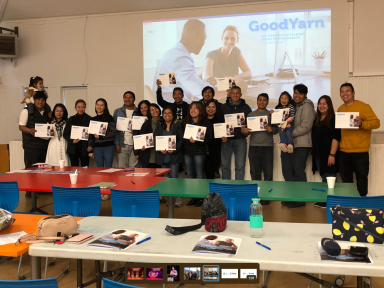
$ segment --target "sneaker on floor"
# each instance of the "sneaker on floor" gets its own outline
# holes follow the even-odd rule
[[[167,206],[168,203],[166,199],[165,198],[161,198],[160,200],[160,204],[166,204]]]
[[[197,199],[195,202],[194,207],[201,207],[203,203],[203,199]]]
[[[25,193],[25,197],[29,199],[31,199],[31,193],[32,192],[28,191]]]
[[[289,151],[288,150],[285,144],[281,143],[279,145],[279,149],[283,152],[285,153]]]
[[[187,204],[187,206],[193,206],[195,203],[197,199],[196,198],[192,198]]]
[[[322,208],[326,208],[326,202],[316,202],[314,205],[314,207]]]
[[[290,208],[296,208],[305,206],[305,202],[292,202],[288,204],[287,207]]]
[[[288,153],[293,153],[294,148],[293,145],[289,144],[287,147]]]
[[[292,202],[290,201],[283,201],[282,200],[281,205],[286,206],[290,204]]]
[[[261,205],[269,205],[270,203],[270,201],[268,200],[262,200],[260,201]]]
[[[182,201],[183,200],[179,197],[177,197],[175,202],[174,207],[182,207],[183,206]]]
[[[108,194],[105,194],[101,195],[101,200],[104,201],[109,200],[111,197],[112,196]]]

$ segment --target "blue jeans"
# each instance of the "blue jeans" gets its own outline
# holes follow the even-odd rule
[[[322,182],[327,182],[327,177],[336,177],[336,174],[330,173],[325,173],[325,174],[321,176],[322,180]],[[316,166],[319,173],[320,175],[320,159],[321,158],[317,157],[315,159]],[[337,183],[337,178],[336,181]]]
[[[293,123],[291,123],[291,127],[287,128],[286,128],[283,132],[280,127],[278,127],[278,131],[280,138],[280,143],[285,143],[283,144],[289,145],[289,144],[293,145],[293,142],[292,133],[294,129]]]
[[[207,155],[184,155],[186,165],[187,173],[188,178],[200,179],[204,179],[204,167],[206,156]]]
[[[97,167],[112,167],[113,160],[114,154],[114,147],[112,144],[111,146],[101,147],[95,147],[94,150],[94,155],[97,165]],[[105,162],[105,166],[104,164]]]
[[[173,178],[178,178],[179,168],[179,164],[165,163],[164,162],[161,166],[161,168],[171,168],[172,170],[172,171],[167,173],[163,175],[164,177]]]
[[[231,138],[227,138],[227,142],[221,144],[221,161],[222,175],[222,179],[231,179],[231,163],[232,153],[236,154],[235,155],[235,180],[244,180],[245,172],[245,166],[247,150],[247,145],[246,138],[236,138],[238,139]]]

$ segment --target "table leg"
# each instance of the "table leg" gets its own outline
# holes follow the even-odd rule
[[[97,278],[96,282],[96,286],[97,288],[101,288],[101,278],[99,279],[97,279],[100,275],[100,260],[96,260],[95,263],[95,264],[96,280]]]
[[[82,280],[82,259],[77,259],[77,288],[82,288],[83,285]]]
[[[174,218],[174,197],[169,196],[168,199],[168,218]]]
[[[31,256],[31,276],[32,280],[39,279],[41,279],[41,258],[36,256]]]
[[[372,287],[371,278],[369,277],[357,276],[357,288],[370,288]]]
[[[48,213],[41,209],[37,207],[37,197],[36,192],[31,191],[31,203],[32,209],[28,212],[32,213],[33,212],[38,212],[44,214],[48,214]]]

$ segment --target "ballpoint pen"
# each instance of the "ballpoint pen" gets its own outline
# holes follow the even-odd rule
[[[138,245],[151,239],[151,237],[147,237],[149,238],[146,238],[142,240],[135,244]]]
[[[270,250],[272,249],[267,246],[263,244],[261,244],[261,243],[256,241],[256,244],[269,250]]]
[[[273,189],[270,189],[268,192],[270,193]]]
[[[326,192],[326,190],[320,189],[318,189],[312,188],[313,191],[317,191]]]
[[[131,181],[134,185],[136,183],[132,181]]]

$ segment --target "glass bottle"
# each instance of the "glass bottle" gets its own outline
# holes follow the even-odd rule
[[[264,236],[263,225],[263,209],[261,204],[260,203],[260,198],[252,198],[252,203],[250,207],[250,233],[251,237],[258,238],[262,237]]]

